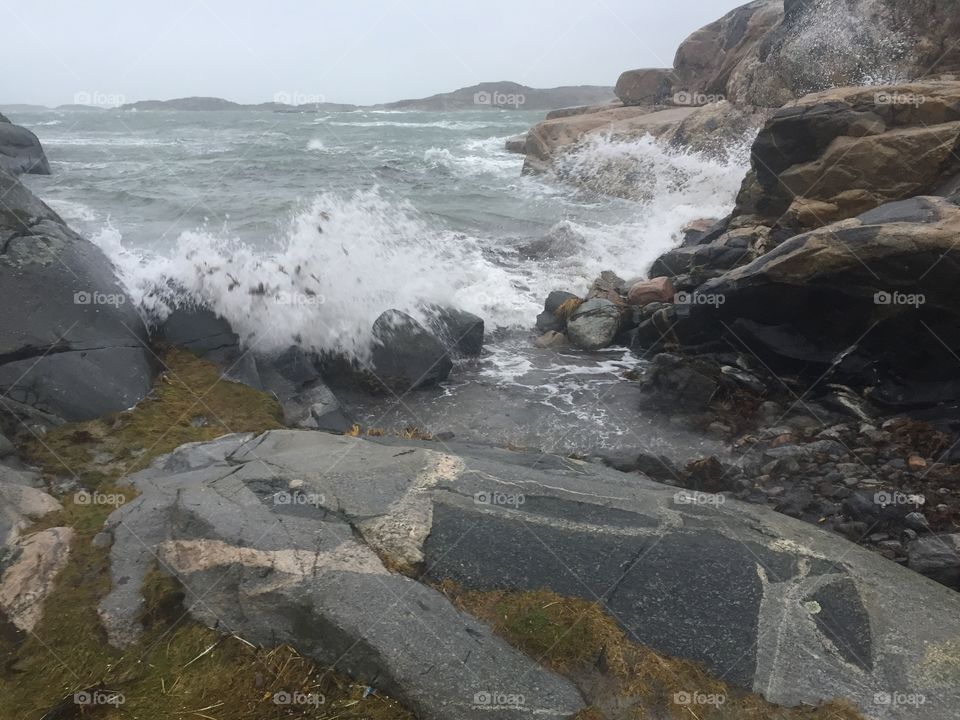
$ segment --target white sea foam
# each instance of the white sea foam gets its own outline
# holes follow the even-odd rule
[[[548,292],[559,287],[582,293],[601,270],[612,269],[625,276],[643,274],[657,255],[675,244],[680,227],[699,217],[720,217],[729,212],[744,172],[743,157],[722,161],[669,151],[646,139],[625,143],[600,141],[581,150],[571,161],[582,176],[602,172],[612,158],[634,165],[638,183],[650,186],[635,202],[615,201],[618,219],[609,224],[567,221],[584,240],[576,256],[557,260],[521,260],[500,237],[479,237],[453,232],[418,211],[407,201],[379,188],[351,193],[321,193],[290,220],[284,232],[249,245],[225,233],[203,228],[181,234],[173,248],[153,256],[125,246],[119,233],[109,224],[93,238],[115,262],[130,292],[149,316],[161,318],[171,305],[171,284],[183,296],[208,305],[229,320],[244,341],[262,351],[279,350],[296,341],[317,349],[333,349],[361,356],[368,352],[373,322],[382,311],[395,307],[425,321],[428,304],[450,304],[485,318],[488,328],[530,326]],[[488,162],[509,161],[517,173],[516,157],[481,154],[494,148],[491,140],[472,148],[476,155],[460,156],[466,148],[428,150],[424,161],[446,163],[466,171],[476,157]],[[551,187],[544,180],[518,179],[514,185],[531,190]],[[502,372],[517,378],[525,368],[501,366]],[[570,189],[570,204],[578,202],[576,189]],[[610,202],[594,197],[590,203]]]

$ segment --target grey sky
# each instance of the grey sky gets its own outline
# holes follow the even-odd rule
[[[693,30],[717,18],[746,0],[511,0],[176,0],[160,2],[120,0],[32,0],[28,4],[0,0],[5,33],[0,55],[7,70],[0,92],[0,103],[71,104],[79,93],[128,101],[208,94],[248,103],[271,101],[279,92],[340,102],[364,104],[431,95],[484,81],[513,80],[535,87],[581,84],[613,84],[622,69],[671,65],[676,45]]]

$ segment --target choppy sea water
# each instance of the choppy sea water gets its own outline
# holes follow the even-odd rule
[[[482,316],[491,332],[487,355],[458,368],[446,387],[396,401],[356,401],[352,409],[368,424],[421,424],[436,432],[451,428],[459,438],[583,453],[599,447],[671,450],[710,445],[643,411],[642,400],[620,374],[639,360],[623,348],[592,355],[535,350],[530,329],[546,295],[552,288],[583,292],[600,271],[611,269],[626,277],[643,276],[654,258],[677,242],[680,227],[697,218],[724,216],[730,209],[746,168],[746,144],[722,160],[667,151],[650,140],[595,142],[576,158],[579,176],[617,156],[638,164],[642,201],[606,197],[547,177],[521,177],[522,157],[505,152],[504,141],[542,119],[542,113],[517,112],[280,114],[264,112],[69,112],[15,116],[13,120],[35,131],[45,146],[54,175],[26,178],[34,191],[113,258],[132,298],[150,315],[165,312],[154,291],[171,281],[226,316],[249,345],[259,352],[283,349],[295,339],[311,347],[363,354],[369,345],[371,324],[382,311],[394,307],[420,317],[425,304],[449,303]],[[528,258],[518,249],[562,226],[574,240],[556,257]]]

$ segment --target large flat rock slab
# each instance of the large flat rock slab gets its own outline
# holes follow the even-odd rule
[[[142,495],[112,515],[114,589],[101,608],[113,642],[123,643],[135,635],[140,579],[156,556],[185,583],[194,616],[258,642],[285,642],[382,687],[425,717],[475,717],[474,692],[520,692],[547,715],[573,714],[579,702],[574,689],[493,638],[486,627],[456,612],[432,589],[384,567],[417,567],[433,580],[452,580],[473,589],[542,589],[601,602],[636,641],[666,653],[703,662],[718,676],[787,706],[847,697],[871,718],[946,718],[960,705],[960,598],[952,591],[831,534],[760,507],[669,488],[632,475],[560,457],[426,443],[383,442],[297,431],[273,431],[257,437],[227,437],[210,446],[187,446],[132,479]],[[917,707],[882,701],[898,694],[922,694],[926,701]]]

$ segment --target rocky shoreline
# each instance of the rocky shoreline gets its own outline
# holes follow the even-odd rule
[[[409,427],[395,436],[357,423],[337,397],[344,389],[396,398],[446,382],[460,362],[484,353],[484,320],[454,307],[426,307],[421,319],[387,308],[374,324],[369,358],[314,352],[294,343],[282,353],[256,353],[225,319],[170,287],[157,288],[169,311],[146,317],[128,300],[107,257],[28,190],[15,175],[50,170],[35,135],[0,120],[0,300],[17,311],[0,318],[0,690],[23,717],[71,718],[120,708],[140,717],[168,717],[170,705],[250,717],[311,717],[318,706],[335,717],[448,719],[546,717],[610,720],[631,717],[942,720],[960,707],[960,365],[955,280],[960,259],[960,83],[944,74],[960,68],[960,53],[950,49],[960,16],[927,3],[754,1],[694,34],[680,47],[673,68],[627,71],[617,83],[617,104],[556,111],[511,147],[526,154],[525,168],[630,198],[631,169],[614,164],[586,179],[564,160],[600,135],[627,140],[648,136],[677,151],[717,152],[733,139],[752,133],[751,167],[730,216],[696,221],[651,268],[612,268],[584,292],[551,292],[530,341],[544,352],[629,347],[642,361],[624,378],[676,421],[726,445],[726,455],[677,460],[637,451],[574,457],[463,442],[438,428]],[[899,76],[896,82],[867,86],[848,49],[825,56],[808,31],[841,12],[854,12],[921,41],[893,53],[869,30],[849,41]],[[533,241],[521,250],[534,258],[551,248]],[[259,286],[250,295],[288,290]]]

